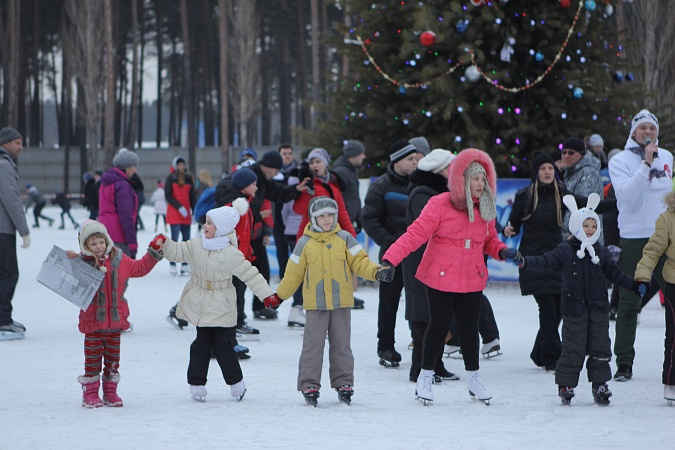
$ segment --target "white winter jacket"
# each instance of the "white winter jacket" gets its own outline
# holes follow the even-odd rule
[[[187,262],[191,267],[192,274],[183,291],[176,312],[177,317],[186,320],[194,326],[205,327],[235,327],[237,323],[237,295],[231,279],[233,275],[246,283],[256,296],[263,299],[274,294],[258,270],[248,262],[237,248],[235,234],[229,235],[233,244],[221,250],[211,251],[204,249],[200,237],[177,243],[167,238],[163,248],[164,258],[177,263]]]

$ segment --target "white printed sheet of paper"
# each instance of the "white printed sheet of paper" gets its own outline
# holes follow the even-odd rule
[[[100,286],[105,274],[78,258],[71,259],[67,256],[66,251],[54,245],[42,265],[37,277],[37,281],[83,310],[87,309]]]

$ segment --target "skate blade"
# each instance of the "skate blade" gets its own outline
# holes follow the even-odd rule
[[[486,359],[490,359],[502,355],[501,351],[497,350],[495,351],[494,351],[483,353],[483,357]]]
[[[423,406],[432,406],[433,404],[433,400],[429,399],[421,398],[423,397],[416,396],[416,400],[418,400],[422,402]]]
[[[397,368],[401,365],[400,364],[399,362],[393,362],[382,359],[380,359],[379,364],[386,368]]]
[[[195,396],[191,396],[191,398],[195,401],[203,403],[207,400],[206,399],[205,397]]]
[[[170,316],[167,316],[166,318],[167,322],[171,325],[176,329],[180,330],[184,329]]]
[[[490,403],[491,397],[486,399],[478,399],[472,391],[469,391],[469,392],[471,399],[482,402],[484,402],[486,406],[490,406]]]
[[[305,325],[301,323],[297,322],[293,322],[289,321],[288,323],[288,327],[291,328],[304,328]]]
[[[463,358],[462,353],[459,351],[455,351],[453,352],[445,352],[444,355],[447,358],[459,360],[462,360]]]
[[[338,399],[340,404],[344,404],[350,406],[351,406],[351,398],[340,398]]]
[[[318,401],[317,399],[313,399],[305,398],[305,400],[307,404],[316,408],[318,405]]]
[[[247,389],[245,389],[243,393],[240,395],[235,397],[239,403],[243,399],[247,391]]]
[[[561,398],[561,404],[567,406],[569,406],[571,403],[571,399],[567,399]]]
[[[674,406],[675,404],[675,399],[666,399],[668,404],[668,406]]]
[[[236,337],[237,341],[259,341],[260,339],[260,335],[244,334],[237,334]]]
[[[23,333],[9,332],[0,332],[0,341],[5,341],[20,340],[25,338],[25,334]]]
[[[606,406],[610,404],[610,400],[608,399],[594,399],[595,403],[601,406]]]

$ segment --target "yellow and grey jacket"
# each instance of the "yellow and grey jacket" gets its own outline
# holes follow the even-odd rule
[[[656,266],[661,257],[665,252],[667,259],[663,267],[662,275],[666,282],[675,284],[675,193],[671,192],[665,195],[663,200],[668,209],[657,218],[654,232],[645,246],[643,250],[643,254],[641,259],[637,265],[634,279],[640,281],[649,281]]]
[[[333,230],[321,233],[313,231],[310,223],[305,226],[304,234],[297,243],[293,252],[289,259],[283,279],[276,290],[281,299],[286,299],[292,296],[302,282],[304,310],[333,310],[339,308],[350,308],[354,305],[352,273],[373,281],[380,266],[370,261],[365,251],[353,236],[336,225]]]

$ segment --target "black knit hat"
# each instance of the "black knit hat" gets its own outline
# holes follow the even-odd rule
[[[575,137],[570,137],[565,140],[562,145],[562,149],[574,150],[578,152],[582,155],[584,155],[586,151],[586,147],[584,142],[582,139]]]
[[[389,149],[390,156],[390,160],[392,164],[398,162],[412,153],[416,153],[417,151],[416,147],[412,144],[407,141],[403,140],[398,140],[391,145]]]
[[[234,172],[231,179],[232,184],[236,189],[240,190],[244,189],[252,184],[257,182],[258,178],[256,174],[252,170],[245,168],[241,168]]]
[[[259,164],[266,167],[280,170],[283,165],[283,160],[281,156],[278,152],[274,151],[268,151],[263,154],[262,158],[260,159]]]
[[[548,153],[542,152],[532,158],[531,169],[531,178],[534,182],[537,178],[539,169],[544,164],[549,163],[555,167],[554,160]],[[557,177],[557,170],[556,175]]]

